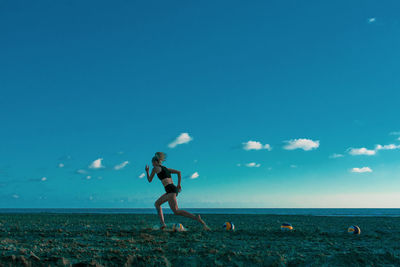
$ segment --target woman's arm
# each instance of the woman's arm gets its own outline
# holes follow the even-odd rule
[[[182,185],[181,184],[181,172],[177,170],[171,169],[168,168],[168,170],[172,173],[176,173],[178,176],[178,186]]]
[[[148,183],[152,182],[153,179],[155,174],[155,169],[153,168],[151,173],[149,176],[149,168],[146,164],[146,168],[145,168],[147,175],[147,180],[150,182]]]

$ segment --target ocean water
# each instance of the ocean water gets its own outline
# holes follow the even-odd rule
[[[186,208],[184,209],[192,213],[207,214],[256,214],[279,215],[300,215],[323,216],[377,216],[400,217],[400,209],[367,209],[369,208],[360,209],[356,208],[340,209],[328,208],[330,209],[312,208]],[[78,214],[157,214],[155,208],[0,208],[0,213],[55,213]],[[168,208],[163,208],[163,212],[166,214],[172,214],[172,211]]]

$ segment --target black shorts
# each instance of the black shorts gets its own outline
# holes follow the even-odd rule
[[[178,188],[173,184],[167,184],[169,185],[165,186],[165,189],[166,193],[176,193],[176,196],[178,196]]]

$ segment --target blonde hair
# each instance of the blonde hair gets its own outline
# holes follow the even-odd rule
[[[164,161],[166,160],[166,156],[168,156],[163,152],[156,152],[154,157],[152,158],[152,162],[156,161],[160,164]]]

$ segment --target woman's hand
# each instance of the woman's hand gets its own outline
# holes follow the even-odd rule
[[[182,190],[181,185],[177,185],[178,192],[180,192]]]
[[[149,171],[149,166],[147,164],[145,167],[146,172],[148,173]]]

